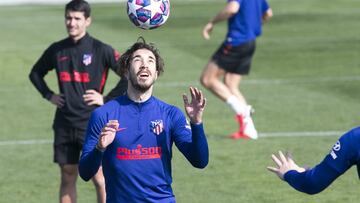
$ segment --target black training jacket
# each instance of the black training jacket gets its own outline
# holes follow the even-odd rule
[[[93,89],[101,93],[103,93],[108,74],[109,67],[116,72],[118,68],[118,61],[120,54],[110,46],[86,34],[82,39],[75,43],[69,38],[54,43],[46,50],[33,67],[29,76],[32,83],[45,99],[50,99],[54,92],[49,88],[44,79],[45,75],[50,71],[55,69],[58,81],[59,91],[65,98],[65,105],[61,108],[57,108],[54,121],[54,126],[65,126],[85,129],[92,110],[98,106],[89,106],[84,102],[83,97],[86,90]],[[112,97],[125,93],[127,82],[123,78],[112,92]],[[118,95],[114,95],[115,91]],[[105,98],[108,100],[112,98]]]

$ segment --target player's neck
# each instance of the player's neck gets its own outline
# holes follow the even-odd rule
[[[129,86],[127,92],[128,97],[133,101],[139,103],[141,103],[147,101],[152,95],[153,90],[153,86],[150,87],[147,91],[143,92],[137,90],[130,85]]]
[[[70,36],[71,40],[75,43],[76,43],[83,38],[86,34],[86,32],[85,32],[81,34],[76,36]]]

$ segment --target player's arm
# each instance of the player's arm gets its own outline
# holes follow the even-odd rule
[[[295,170],[291,170],[284,174],[284,180],[295,189],[302,192],[309,194],[316,194],[322,191],[326,188],[336,179],[342,174],[338,172],[324,161],[311,169],[307,170],[303,172],[299,172]]]
[[[207,166],[209,159],[209,152],[207,140],[205,134],[202,123],[200,124],[196,124],[190,123],[190,125],[192,133],[192,143],[186,147],[184,148],[188,150],[183,151],[184,154],[193,166],[197,168],[204,168]]]
[[[92,114],[90,118],[86,132],[84,145],[83,146],[82,152],[79,163],[79,174],[82,179],[86,181],[90,180],[98,171],[101,164],[102,159],[104,151],[101,148],[97,147],[102,129],[105,124],[105,122],[96,110]]]
[[[190,126],[187,125],[185,117],[179,112],[178,114],[179,116],[176,123],[174,124],[175,128],[174,132],[175,136],[175,144],[193,166],[199,168],[204,168],[207,166],[209,157],[208,145],[207,141],[203,127],[202,118],[203,111],[206,104],[206,100],[203,95],[201,91],[196,88],[190,87],[191,100],[190,103],[186,95],[183,95],[184,104],[186,113],[190,120]]]
[[[53,104],[60,108],[64,105],[65,101],[62,94],[54,94],[54,93],[48,86],[45,80],[44,79],[45,75],[51,70],[53,69],[53,66],[51,62],[52,55],[51,48],[48,48],[38,60],[33,67],[29,75],[29,78],[32,83],[42,96]]]
[[[214,17],[210,20],[210,23],[215,24],[219,22],[224,21],[230,18],[239,11],[240,7],[240,4],[236,1],[229,1],[223,9]]]
[[[202,34],[205,39],[210,39],[210,35],[212,31],[215,24],[219,22],[224,21],[230,18],[239,11],[240,7],[240,6],[239,2],[235,1],[229,1],[223,9],[219,12],[207,23],[203,29]]]
[[[184,121],[180,121],[178,125],[181,123],[183,129],[179,126],[175,133],[175,144],[179,150],[194,167],[199,168],[204,168],[207,166],[209,158],[209,153],[207,140],[204,131],[202,123],[196,124],[190,123],[190,127],[186,123],[185,118]],[[190,130],[192,132],[187,132]]]
[[[262,22],[264,23],[270,20],[270,19],[273,15],[273,12],[268,3],[266,0],[263,0],[262,5],[262,14],[263,12],[262,18]]]
[[[309,194],[314,194],[318,193],[322,191],[326,188],[337,178],[342,174],[346,172],[349,168],[357,162],[358,158],[357,152],[359,147],[358,139],[353,138],[356,134],[354,129],[341,137],[337,143],[336,143],[331,151],[320,164],[309,170],[305,170],[304,168],[298,167],[291,157],[285,156],[279,151],[279,156],[272,155],[272,159],[273,159],[277,166],[278,167],[268,167],[269,170],[277,174],[279,178],[284,180],[290,184],[294,188],[299,191]]]
[[[315,194],[320,192],[330,185],[340,174],[326,163],[323,161],[318,165],[311,169],[305,170],[305,168],[300,167],[293,161],[292,157],[288,155],[284,155],[280,150],[278,156],[273,154],[272,157],[273,161],[276,163],[277,167],[268,167],[268,170],[277,174],[279,178],[285,181],[295,189],[301,192],[309,194]]]
[[[50,61],[51,56],[51,53],[49,49],[47,49],[34,65],[29,75],[29,78],[32,83],[35,87],[45,99],[50,100],[51,97],[54,92],[50,90],[50,89],[44,79],[45,75],[52,69]]]
[[[272,19],[273,15],[273,12],[271,8],[270,8],[263,14],[262,18],[262,22],[264,23],[269,21],[271,17]]]
[[[106,57],[110,68],[121,78],[114,88],[113,87],[105,97],[104,95],[104,102],[106,102],[113,99],[117,97],[125,94],[127,90],[127,81],[126,77],[122,77],[120,73],[119,68],[120,64],[119,63],[119,59],[121,55],[118,51],[110,47],[109,46],[107,52]]]

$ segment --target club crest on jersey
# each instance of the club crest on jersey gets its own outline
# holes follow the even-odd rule
[[[86,67],[87,66],[92,63],[92,54],[84,54],[83,57],[83,63]]]
[[[164,127],[163,120],[154,120],[156,121],[151,121],[151,129],[154,134],[159,135],[163,132]]]

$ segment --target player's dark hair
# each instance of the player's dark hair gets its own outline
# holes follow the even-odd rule
[[[159,53],[159,50],[151,43],[146,43],[144,38],[143,37],[139,37],[136,43],[133,44],[120,58],[119,62],[120,66],[119,68],[119,72],[122,77],[127,73],[130,67],[130,63],[132,56],[134,52],[140,49],[146,49],[150,51],[154,54],[156,61],[156,69],[158,72],[158,76],[162,73],[164,72],[164,62],[162,58]]]
[[[91,8],[88,2],[84,0],[73,0],[66,4],[65,9],[65,16],[67,12],[72,11],[80,12],[84,12],[84,14],[85,18],[86,18],[90,17],[91,13]]]

